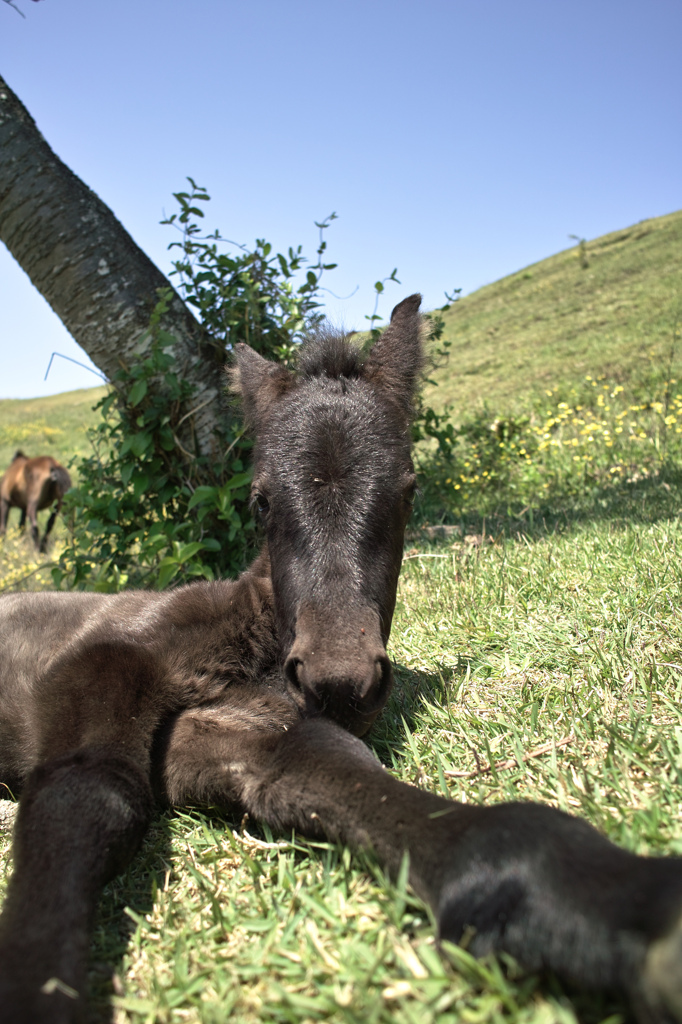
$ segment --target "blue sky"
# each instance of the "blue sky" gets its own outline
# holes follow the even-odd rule
[[[329,313],[348,328],[360,327],[373,305],[372,283],[397,268],[401,285],[391,285],[379,312],[387,316],[394,301],[419,289],[430,307],[444,303],[444,291],[460,286],[465,293],[569,246],[570,233],[588,238],[682,207],[682,3],[677,0],[385,0],[114,0],[14,0],[26,18],[0,2],[0,71],[26,105],[54,150],[110,206],[141,247],[168,272],[170,229],[158,224],[190,174],[212,194],[206,224],[243,243],[265,236],[277,248],[300,243],[313,256],[317,236],[313,223],[335,210],[340,217],[328,232],[329,257],[340,264],[326,282],[346,302],[329,297]],[[84,356],[8,253],[0,245],[0,397],[27,397],[94,385],[97,378],[59,359],[45,384],[43,378],[52,350],[83,360]]]

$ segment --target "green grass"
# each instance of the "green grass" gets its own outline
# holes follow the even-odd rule
[[[582,266],[578,247],[561,252],[462,298],[445,312],[445,338],[453,342],[450,363],[432,376],[440,386],[426,393],[429,400],[439,406],[452,401],[457,418],[485,404],[494,415],[506,415],[529,405],[532,397],[551,385],[571,386],[588,373],[631,385],[657,377],[662,365],[669,362],[673,331],[682,321],[682,210],[587,242],[587,267]],[[682,349],[673,353],[675,375],[680,375]]]

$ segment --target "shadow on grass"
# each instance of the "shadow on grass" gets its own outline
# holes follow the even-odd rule
[[[425,527],[441,524],[457,527],[462,536],[517,537],[522,535],[529,539],[538,539],[549,534],[568,531],[593,522],[611,522],[617,525],[632,523],[650,524],[679,515],[682,504],[682,467],[669,464],[654,474],[587,488],[579,495],[555,493],[551,501],[545,501],[533,507],[498,509],[486,515],[473,511],[463,511],[459,514],[443,505],[417,508],[410,533],[414,539],[423,538]]]
[[[163,888],[167,873],[173,871],[173,861],[171,831],[173,811],[164,811],[154,820],[139,851],[125,872],[107,885],[99,902],[94,924],[89,975],[88,1024],[110,1024],[114,1021],[115,1009],[112,1005],[112,998],[121,992],[122,961],[128,950],[137,926],[136,920],[152,912],[158,890]]]
[[[393,662],[394,686],[389,701],[368,736],[369,743],[383,764],[390,767],[394,758],[399,757],[407,748],[406,726],[411,733],[417,729],[419,710],[424,700],[440,704],[452,699],[452,681],[447,681],[440,672],[433,673],[412,669],[402,664]],[[453,672],[450,667],[447,673]]]

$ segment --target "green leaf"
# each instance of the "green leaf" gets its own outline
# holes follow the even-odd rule
[[[176,558],[170,556],[163,559],[159,565],[159,572],[157,580],[158,589],[164,589],[179,571],[180,566]]]
[[[196,553],[204,548],[204,543],[200,541],[193,541],[178,547],[176,558],[179,563],[184,563],[194,556]]]
[[[135,499],[137,499],[146,492],[149,486],[149,476],[145,473],[137,474],[133,482],[133,495]]]
[[[246,484],[250,484],[253,476],[253,471],[250,469],[249,471],[237,474],[227,481],[223,489],[229,490],[233,490]]]
[[[103,399],[100,404],[100,407],[102,411],[102,415],[104,416],[108,413],[110,408],[114,403],[116,399],[117,395],[115,391],[113,391]]]
[[[221,550],[222,546],[219,541],[214,538],[205,538],[203,542],[204,550],[217,552]]]
[[[196,505],[209,500],[215,499],[218,492],[218,488],[209,486],[203,485],[198,487],[197,487],[187,506],[188,511],[195,507]]]
[[[128,404],[134,409],[142,399],[146,393],[146,381],[142,379],[143,380],[135,381],[128,394]]]
[[[130,450],[138,457],[142,456],[147,449],[152,445],[152,438],[150,432],[142,431],[134,435],[130,442]]]
[[[159,432],[159,441],[162,448],[166,451],[172,451],[175,447],[175,442],[172,431],[168,425],[164,425]]]

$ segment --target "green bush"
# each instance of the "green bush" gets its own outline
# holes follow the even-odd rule
[[[623,385],[602,378],[595,380],[589,374],[581,384],[565,393],[557,386],[547,390],[522,416],[496,418],[485,408],[476,411],[454,426],[447,409],[442,415],[431,412],[417,454],[422,500],[418,513],[423,521],[442,522],[470,517],[518,515],[529,510],[560,510],[588,500],[602,500],[617,487],[676,470],[682,460],[682,396],[676,379],[668,378],[644,390],[639,401],[627,398]]]

